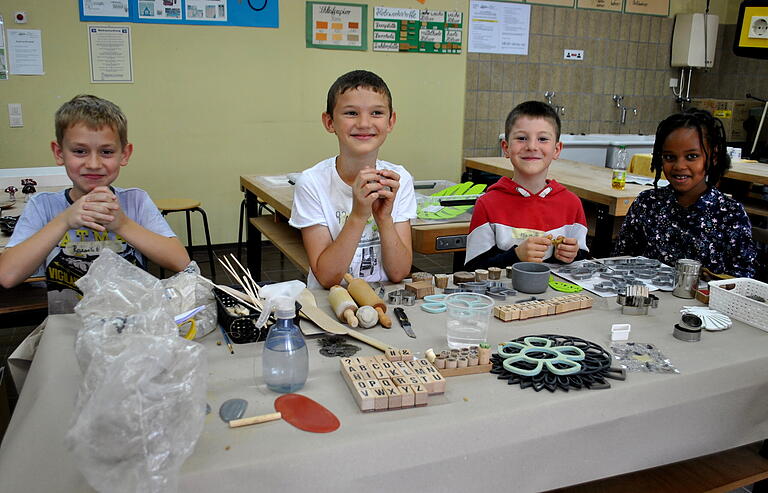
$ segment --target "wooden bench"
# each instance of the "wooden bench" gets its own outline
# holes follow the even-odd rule
[[[657,467],[550,491],[549,493],[611,493],[642,492],[665,493],[693,492],[726,493],[768,478],[768,459],[758,454],[762,444],[759,442],[701,457]]]
[[[250,223],[277,247],[279,251],[285,255],[291,263],[293,263],[303,275],[307,276],[310,268],[307,255],[303,245],[301,234],[298,230],[292,227],[286,222],[280,221],[272,214],[250,218]]]

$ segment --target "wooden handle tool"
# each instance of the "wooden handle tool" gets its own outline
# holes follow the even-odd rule
[[[380,298],[365,280],[353,278],[351,274],[347,273],[343,277],[348,283],[348,292],[359,305],[373,306],[377,310],[379,317],[379,321],[383,327],[388,328],[392,327],[392,320],[385,314],[387,307],[386,303]]]
[[[276,420],[281,419],[282,416],[280,412],[272,413],[229,421],[229,427],[233,428],[245,426],[267,422]]]
[[[346,323],[352,327],[358,327],[359,323],[355,313],[358,307],[346,289],[338,285],[336,285],[331,287],[328,299],[331,306],[339,320]]]
[[[314,296],[308,289],[304,289],[299,295],[298,300],[302,307],[301,315],[310,320],[323,330],[333,334],[350,336],[385,352],[390,348],[390,345],[360,332],[342,325],[317,306]]]

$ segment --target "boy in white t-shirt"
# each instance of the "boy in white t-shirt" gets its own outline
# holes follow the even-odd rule
[[[296,184],[290,224],[301,230],[311,269],[308,281],[309,287],[328,287],[341,283],[345,273],[371,281],[401,281],[410,271],[412,260],[410,220],[416,217],[416,205],[412,177],[403,167],[377,159],[379,149],[396,122],[390,91],[385,83],[378,75],[362,70],[355,70],[339,77],[329,89],[326,110],[322,115],[322,122],[327,132],[336,134],[339,144],[339,155],[322,161],[302,173]]]

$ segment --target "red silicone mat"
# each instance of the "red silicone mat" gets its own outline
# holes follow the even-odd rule
[[[276,399],[274,403],[275,410],[281,413],[283,419],[301,430],[318,433],[326,433],[334,431],[340,427],[340,422],[336,416],[323,406],[310,398],[297,394],[286,394]]]

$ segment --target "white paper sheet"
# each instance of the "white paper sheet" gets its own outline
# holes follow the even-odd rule
[[[133,83],[131,44],[131,32],[129,26],[88,25],[89,53],[92,83]]]
[[[128,0],[83,0],[83,14],[86,16],[113,17],[123,17],[127,18],[129,15]]]
[[[8,29],[8,46],[10,66],[10,73],[16,75],[44,75],[43,64],[41,40],[41,30],[16,30]]]
[[[528,55],[530,21],[530,14],[531,8],[529,4],[492,2],[486,1],[472,0],[470,4],[469,35],[468,52]]]

